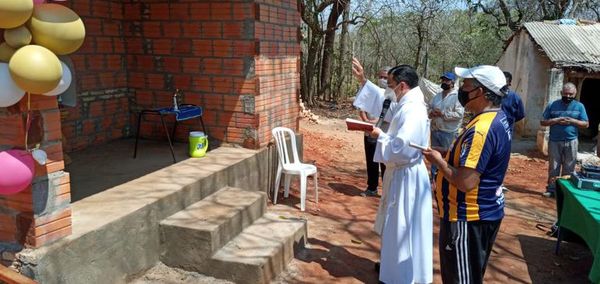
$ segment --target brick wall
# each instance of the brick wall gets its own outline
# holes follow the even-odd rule
[[[257,137],[259,137],[259,145],[263,146],[269,143],[271,139],[271,129],[278,126],[284,126],[298,131],[298,114],[299,110],[298,99],[300,89],[299,64],[300,45],[299,40],[299,24],[301,20],[296,1],[291,0],[281,1],[268,1],[263,0],[257,1],[257,21],[255,29],[258,50],[256,60],[256,72],[258,84],[258,95],[256,99],[256,110],[260,117]]]
[[[126,46],[124,36],[123,16],[124,12],[121,1],[104,1],[79,0],[64,2],[83,19],[86,29],[86,38],[82,47],[75,53],[70,55],[76,71],[77,97],[77,107],[61,107],[63,139],[65,151],[70,152],[130,135],[130,102],[134,97],[134,93],[128,87]]]
[[[184,91],[183,102],[202,105],[205,110],[204,121],[211,139],[240,144],[252,149],[265,146],[270,139],[270,128],[276,125],[283,125],[297,129],[297,102],[299,45],[297,35],[297,30],[300,19],[295,1],[181,1],[177,2],[156,0],[143,2],[133,1],[124,3],[125,16],[124,27],[126,41],[129,88],[135,91],[134,109],[172,105],[172,93],[176,88]],[[141,131],[144,136],[165,136],[160,125],[156,119],[153,123],[144,123]],[[179,139],[185,139],[188,131],[199,129],[195,121],[184,122],[177,135]]]

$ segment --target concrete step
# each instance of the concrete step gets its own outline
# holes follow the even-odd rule
[[[214,254],[210,260],[199,267],[199,272],[237,283],[267,283],[282,272],[294,256],[294,250],[304,248],[307,232],[306,221],[301,219],[287,218],[267,212],[263,217],[256,221],[235,238]]]
[[[214,193],[167,218],[160,222],[160,239],[161,251],[160,260],[169,266],[193,270],[195,265],[206,261],[217,251],[265,213],[266,207],[266,194],[262,192],[245,190],[237,188],[227,187]]]

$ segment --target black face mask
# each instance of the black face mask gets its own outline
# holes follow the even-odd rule
[[[562,96],[562,99],[563,103],[568,104],[570,104],[574,99],[574,97],[572,97]]]
[[[441,87],[443,90],[447,90],[451,89],[451,88],[450,84],[446,83],[442,83],[441,86]]]
[[[472,100],[476,99],[478,97],[474,97],[469,99],[469,94],[478,88],[475,88],[469,91],[465,91],[461,89],[458,90],[458,99],[461,105],[464,107]]]

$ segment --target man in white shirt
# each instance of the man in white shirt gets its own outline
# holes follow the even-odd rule
[[[429,142],[429,121],[424,97],[418,85],[418,76],[414,68],[407,65],[396,66],[388,72],[387,88],[384,93],[374,84],[365,79],[361,64],[355,59],[353,63],[353,74],[362,84],[362,88],[353,104],[374,116],[379,116],[383,108],[382,103],[387,96],[393,99],[385,118],[390,124],[388,131],[384,132],[376,126],[369,135],[377,139],[374,161],[386,164],[386,171],[384,176],[383,191],[375,223],[375,230],[381,237],[381,262],[379,280],[387,284],[422,283],[431,283],[433,279],[433,261],[432,204],[431,187],[428,174],[421,151],[409,146],[410,142],[426,146]]]
[[[429,104],[429,115],[431,119],[431,146],[440,148],[442,150],[446,151],[450,146],[452,142],[457,135],[459,128],[461,127],[464,114],[464,109],[458,100],[457,92],[454,87],[456,76],[453,72],[445,72],[440,78],[442,91],[435,95],[431,100]]]
[[[366,133],[365,132],[364,142],[364,146],[366,162],[367,176],[367,189],[361,193],[361,196],[377,196],[377,194],[379,183],[379,177],[383,178],[385,170],[385,165],[382,163],[378,163],[373,161],[377,141]],[[378,74],[378,85],[383,91],[387,86],[387,74],[391,67],[383,67]],[[373,116],[359,108],[359,115],[361,120],[374,124],[378,121],[378,116]],[[382,122],[381,128],[384,132],[388,130],[389,122]]]

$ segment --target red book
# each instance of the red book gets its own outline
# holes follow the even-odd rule
[[[348,130],[363,131],[372,131],[374,127],[373,124],[354,119],[348,118],[346,118],[346,122],[347,128]]]

